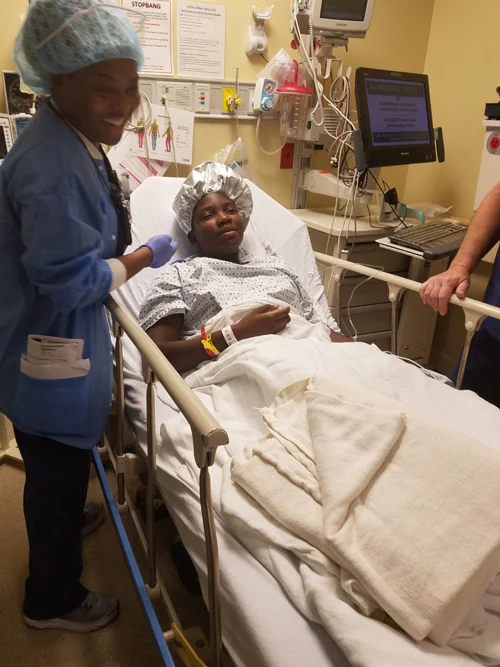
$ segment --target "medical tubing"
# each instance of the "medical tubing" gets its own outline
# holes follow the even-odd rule
[[[263,114],[259,113],[257,121],[256,134],[256,142],[260,150],[267,155],[272,156],[277,154],[283,149],[287,142],[286,137],[285,139],[279,148],[273,151],[269,151],[264,148],[263,147],[260,141],[260,127],[262,115]]]
[[[173,159],[174,163],[176,172],[176,177],[179,177],[179,170],[176,156],[175,135],[174,137],[173,135],[172,140]],[[167,112],[168,118],[169,123],[173,126],[172,120],[171,118],[170,111],[167,99],[165,95],[164,100],[164,105]]]

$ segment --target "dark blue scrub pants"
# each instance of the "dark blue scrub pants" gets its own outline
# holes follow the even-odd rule
[[[41,437],[25,434],[15,428],[15,435],[25,465],[26,479],[24,493],[24,511],[29,543],[29,575],[26,581],[23,611],[26,616],[35,620],[44,620],[61,616],[77,608],[86,597],[87,591],[80,583],[82,568],[82,554],[81,535],[90,469],[90,450],[84,450]]]
[[[483,399],[500,408],[500,339],[492,334],[484,326],[474,335],[463,381],[462,389],[474,391]],[[456,382],[460,361],[460,357],[453,373],[452,379]]]

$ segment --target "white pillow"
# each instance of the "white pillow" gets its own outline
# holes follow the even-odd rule
[[[295,216],[254,184],[249,183],[254,199],[254,210],[244,238],[243,246],[257,256],[263,256],[267,253],[263,244],[269,244],[283,258],[286,263],[299,277],[312,297],[324,311],[328,311],[322,283],[318,272],[306,226]],[[160,234],[168,234],[179,243],[179,248],[172,261],[185,258],[193,254],[196,250],[178,225],[172,207],[173,201],[183,182],[182,178],[150,177],[132,194],[131,203],[133,241],[130,252],[153,236]],[[139,312],[152,278],[158,274],[158,270],[146,269],[113,293],[114,297],[123,304],[137,320]]]

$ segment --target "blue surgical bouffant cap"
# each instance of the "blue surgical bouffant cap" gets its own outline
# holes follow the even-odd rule
[[[18,72],[25,83],[37,94],[47,95],[51,93],[51,74],[68,74],[91,65],[111,59],[123,58],[135,60],[139,70],[143,63],[143,55],[137,34],[124,10],[118,7],[114,8],[96,0],[34,0],[31,4],[24,24],[16,39],[13,57]]]

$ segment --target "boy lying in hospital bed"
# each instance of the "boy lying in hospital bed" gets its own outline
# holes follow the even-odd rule
[[[474,664],[457,658],[450,646],[490,665],[500,665],[500,648],[496,639],[500,632],[500,619],[490,614],[490,601],[472,608],[500,568],[500,539],[492,518],[500,497],[500,456],[470,438],[494,447],[486,422],[500,422],[488,406],[429,379],[403,363],[365,344],[331,345],[329,340],[344,341],[334,320],[311,299],[297,277],[272,253],[256,259],[240,246],[252,209],[251,196],[243,179],[227,168],[209,163],[195,169],[178,194],[173,206],[181,227],[202,253],[170,266],[150,287],[141,310],[140,323],[180,372],[191,371],[186,381],[229,433],[230,446],[218,452],[214,476],[214,507],[226,527],[276,576],[298,608],[309,619],[322,624],[346,652],[355,667],[371,667],[367,656],[375,649],[385,667],[456,667]],[[385,466],[397,456],[415,455],[419,459],[396,467],[399,488],[387,498],[401,524],[392,523],[391,511],[377,518],[379,526],[362,534],[374,538],[383,585],[364,580],[358,566],[337,570],[330,549],[340,550],[336,533],[325,547],[321,512],[314,498],[295,493],[277,503],[285,482],[264,465],[270,421],[284,405],[283,397],[292,402],[284,422],[300,431],[305,424],[292,421],[303,412],[304,395],[326,378],[340,398],[347,398],[356,410],[348,415],[354,435],[365,433],[358,456],[351,458],[341,480],[336,479],[337,464],[331,468],[333,491],[360,467],[366,480],[378,477],[362,456],[367,444]],[[185,482],[197,486],[197,469],[192,456],[191,432],[183,417],[167,420],[158,452],[158,467],[177,470]],[[408,545],[407,527],[414,555],[410,570],[417,577],[401,599],[413,601],[409,610],[390,597],[399,593],[398,569],[385,563]],[[419,643],[415,643],[379,624],[368,616],[380,608],[387,612]],[[420,509],[422,496],[438,511],[454,505],[442,521],[406,515],[407,507]],[[471,584],[465,604],[453,605],[466,580]],[[397,436],[382,443],[376,438],[389,426]],[[448,557],[441,558],[441,544],[450,549],[453,567],[447,569]],[[359,543],[348,539],[344,558]],[[437,470],[436,462],[449,460],[454,463]],[[484,413],[479,421],[469,418],[473,411]],[[344,436],[333,438],[334,443],[350,444]],[[440,612],[446,608],[446,623],[443,630]],[[430,644],[424,637],[433,637],[441,647]],[[432,556],[426,559],[419,547],[425,547]],[[281,462],[297,470],[297,461]],[[409,435],[403,448],[399,433]],[[427,595],[421,595],[422,572]],[[160,402],[170,401],[160,390]],[[295,392],[305,385],[299,401]],[[325,451],[333,446],[330,435]],[[477,505],[466,502],[476,496]],[[352,616],[353,608],[364,613]]]
[[[314,303],[297,276],[285,264],[282,259],[270,250],[266,258],[257,258],[248,251],[240,248],[253,207],[250,189],[244,180],[230,168],[217,163],[204,163],[194,170],[177,195],[174,206],[179,224],[192,243],[197,245],[200,252],[187,260],[170,265],[154,283],[147,296],[140,315],[140,323],[174,366],[181,373],[194,369],[202,362],[214,358],[234,342],[253,337],[280,333],[290,322],[290,307],[312,324],[323,324],[333,342],[346,342],[350,340],[340,334],[337,323]],[[209,335],[209,340],[202,340],[206,323],[223,309],[244,302],[260,301],[266,302],[249,312],[229,329],[215,331]],[[281,304],[270,304],[270,299]]]

